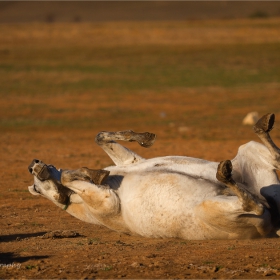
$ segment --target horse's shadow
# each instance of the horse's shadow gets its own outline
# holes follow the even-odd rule
[[[38,232],[36,233],[19,234],[5,235],[1,235],[0,238],[0,242],[9,242],[13,241],[20,240],[27,238],[36,237],[44,235],[44,234],[48,232]]]
[[[31,259],[34,260],[44,259],[50,257],[45,255],[33,256],[19,256],[15,253],[11,252],[0,252],[0,263],[2,266],[6,265],[10,265],[14,263],[22,263],[27,261]],[[47,232],[36,232],[38,233],[19,234],[5,235],[1,235],[0,238],[0,242],[10,242],[23,239],[26,238],[41,236]]]
[[[15,253],[11,252],[7,252],[3,253],[0,253],[0,262],[2,266],[5,265],[10,265],[14,263],[21,263],[25,262],[29,260],[34,260],[45,259],[49,257],[49,256],[44,255],[40,256],[27,256],[23,257],[21,256],[17,256]]]

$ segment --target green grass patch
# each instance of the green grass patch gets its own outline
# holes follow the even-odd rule
[[[97,94],[96,90],[111,89],[115,93],[151,89],[159,92],[167,88],[182,87],[200,87],[205,86],[238,87],[261,83],[280,83],[279,43],[261,44],[219,45],[213,45],[206,47],[162,46],[145,46],[105,48],[97,48],[91,51],[87,50],[88,56],[78,61],[77,55],[85,50],[77,48],[73,50],[66,48],[60,50],[61,58],[53,57],[52,53],[57,53],[57,50],[41,51],[44,58],[38,61],[37,56],[33,56],[34,52],[40,53],[40,49],[31,49],[25,52],[24,58],[19,49],[15,50],[13,59],[6,59],[5,63],[0,64],[0,96],[11,94],[24,95],[50,95],[68,93],[76,94],[87,91]]]

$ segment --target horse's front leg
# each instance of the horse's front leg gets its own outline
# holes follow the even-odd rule
[[[127,165],[135,163],[144,160],[143,158],[134,152],[127,148],[115,142],[116,141],[125,141],[130,142],[134,141],[138,142],[142,146],[147,148],[154,144],[156,136],[155,134],[147,132],[143,133],[136,133],[130,130],[125,131],[113,132],[108,132],[104,131],[99,133],[98,134],[95,139],[96,143],[103,148],[103,149],[110,157],[116,165]]]
[[[108,175],[107,171],[101,169],[99,172],[98,182],[95,180],[96,170],[92,170],[87,168],[82,168],[75,170],[63,170],[61,177],[61,183],[65,186],[73,191],[80,196],[83,201],[90,207],[93,214],[101,215],[105,215],[118,214],[120,210],[120,205],[119,198],[115,191],[105,184],[106,178]],[[100,178],[100,173],[103,174]],[[104,174],[106,175],[101,179]]]

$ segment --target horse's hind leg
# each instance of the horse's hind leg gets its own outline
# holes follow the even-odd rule
[[[230,160],[225,160],[227,161],[222,161],[219,165],[217,170],[216,177],[217,179],[231,189],[232,191],[239,199],[241,201],[243,210],[247,212],[253,212],[257,215],[262,215],[264,212],[264,207],[259,200],[259,199],[252,194],[247,190],[239,185],[233,180],[232,175],[232,164]]]
[[[269,133],[273,128],[273,127],[275,120],[275,115],[270,113],[269,113],[260,118],[253,128],[255,132],[261,140],[266,147],[267,147],[271,154],[273,158],[275,167],[278,169],[280,168],[280,150],[276,145],[271,138]]]
[[[104,150],[110,157],[116,165],[126,165],[135,163],[144,160],[141,156],[137,155],[136,153],[125,147],[115,142],[116,141],[125,141],[129,142],[136,141],[142,146],[147,148],[153,145],[154,141],[155,141],[156,135],[152,133],[147,132],[143,133],[137,133],[130,130],[114,132],[108,132],[104,131],[99,133],[98,134],[95,139],[95,142],[104,149]]]

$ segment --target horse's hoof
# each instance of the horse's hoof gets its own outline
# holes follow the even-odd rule
[[[220,182],[228,182],[230,180],[232,172],[232,164],[230,160],[226,160],[219,163],[217,170],[216,177]]]
[[[260,133],[272,131],[275,120],[275,114],[271,113],[268,113],[260,118],[254,126],[253,128],[255,132],[256,133]]]

